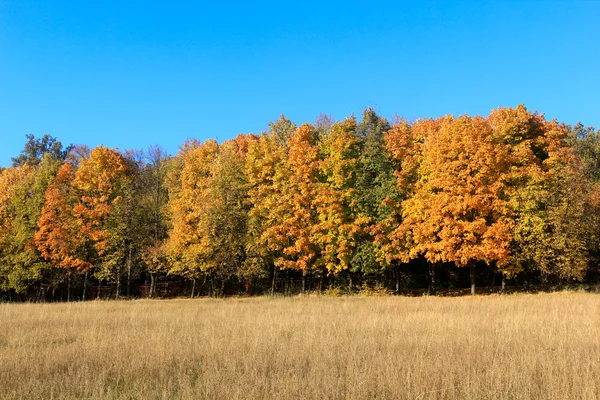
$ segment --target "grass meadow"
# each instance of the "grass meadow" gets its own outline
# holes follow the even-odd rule
[[[460,297],[327,297],[323,296],[172,300],[97,301],[80,303],[32,304],[0,304],[0,398],[9,399],[447,399],[600,399],[600,295],[580,292],[563,292],[551,294]]]

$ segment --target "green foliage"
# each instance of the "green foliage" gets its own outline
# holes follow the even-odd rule
[[[21,166],[27,163],[31,165],[37,165],[41,163],[45,154],[50,154],[56,161],[64,161],[73,146],[71,145],[64,149],[61,142],[49,135],[45,135],[40,139],[36,139],[34,135],[30,134],[26,134],[27,141],[21,153],[18,157],[12,159],[12,163],[13,167]]]
[[[374,235],[377,230],[377,224],[391,217],[392,208],[388,207],[384,204],[385,200],[399,201],[399,196],[396,190],[396,179],[394,175],[394,167],[390,155],[386,149],[385,134],[392,128],[387,120],[377,115],[373,109],[364,109],[361,123],[357,127],[357,133],[359,140],[359,156],[356,171],[355,195],[357,214],[365,218],[366,226],[360,237],[352,261],[353,270],[368,273],[379,272],[385,264],[381,263],[377,254],[378,248],[374,242]]]

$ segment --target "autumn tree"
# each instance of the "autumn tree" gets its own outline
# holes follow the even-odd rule
[[[25,200],[18,195],[19,189],[19,184],[31,177],[34,173],[34,168],[26,163],[26,165],[4,169],[0,174],[0,290],[7,291],[13,289],[17,292],[22,292],[26,290],[26,285],[27,279],[22,275],[22,271],[15,267],[13,260],[24,249],[18,244],[15,245],[15,240],[19,234],[19,227],[20,223],[17,211],[19,201]],[[16,239],[17,243],[23,241]]]
[[[127,165],[127,176],[122,181],[120,187],[121,199],[114,206],[111,212],[111,238],[113,250],[109,256],[117,277],[116,297],[121,294],[121,275],[126,280],[126,295],[131,296],[131,286],[133,275],[138,275],[141,271],[136,266],[140,265],[141,261],[140,255],[145,242],[150,235],[151,222],[149,218],[150,214],[145,208],[144,195],[147,188],[144,180],[145,156],[141,150],[127,150],[121,153]],[[107,265],[108,259],[103,261]]]
[[[8,197],[4,203],[5,215],[11,221],[10,226],[5,232],[5,243],[0,246],[0,251],[3,265],[10,270],[10,286],[17,291],[22,292],[35,283],[39,284],[38,298],[44,296],[42,285],[52,285],[52,273],[33,243],[33,239],[44,202],[44,194],[49,183],[56,173],[59,163],[52,155],[46,153],[38,165],[34,166],[27,164],[12,169],[13,177],[19,176],[8,189]],[[6,174],[11,175],[11,169],[7,169]]]
[[[9,168],[0,169],[0,291],[38,299],[66,281],[68,300],[73,284],[83,279],[84,299],[89,275],[116,288],[115,294],[131,294],[134,283],[150,280],[151,296],[155,293],[157,276],[169,281],[174,274],[191,280],[192,296],[210,285],[212,294],[223,293],[227,281],[241,279],[248,290],[262,279],[271,278],[273,293],[279,276],[284,272],[287,291],[291,279],[302,276],[302,291],[309,275],[328,277],[339,284],[357,277],[386,280],[394,273],[398,292],[402,275],[421,265],[429,267],[429,293],[436,293],[436,272],[450,266],[469,267],[474,293],[476,267],[488,265],[494,280],[500,273],[503,288],[509,278],[555,282],[591,278],[600,257],[600,133],[580,124],[570,127],[519,106],[512,108],[498,108],[485,117],[460,116],[389,123],[372,109],[364,110],[360,124],[353,116],[338,123],[323,113],[314,124],[298,127],[283,115],[258,137],[246,134],[225,142],[188,140],[175,158],[156,146],[146,151],[117,151],[101,147],[91,150],[86,145],[63,147],[54,137],[29,135],[24,149]],[[196,288],[197,278],[205,278],[201,289]]]
[[[5,169],[2,173],[4,177],[1,187],[3,193],[2,208],[2,224],[5,228],[1,235],[0,256],[6,288],[11,288],[18,292],[24,292],[35,283],[39,283],[38,297],[43,296],[42,283],[49,283],[52,276],[32,241],[37,227],[37,223],[44,201],[44,195],[46,188],[53,177],[60,163],[69,149],[63,150],[62,144],[52,137],[46,134],[42,139],[37,139],[32,135],[26,135],[28,140],[24,149],[18,157],[12,159],[14,168]]]
[[[572,147],[576,157],[580,160],[579,171],[581,178],[579,183],[585,185],[586,190],[585,213],[584,224],[586,233],[585,234],[586,247],[589,259],[589,266],[598,265],[600,260],[600,131],[596,131],[593,127],[587,127],[580,123],[569,128],[568,144]]]
[[[589,237],[594,235],[595,219],[589,217],[596,214],[597,206],[591,207],[596,201],[590,197],[595,195],[594,187],[584,178],[582,160],[573,153],[572,148],[564,147],[555,156],[551,154],[549,160],[556,158],[550,162],[549,186],[547,191],[537,193],[536,198],[542,200],[543,220],[542,234],[537,234],[536,249],[533,253],[536,268],[541,274],[544,281],[548,277],[556,277],[560,280],[582,280],[588,267],[589,256],[588,251],[595,243],[588,241]],[[528,240],[530,245],[534,241]]]
[[[216,141],[209,140],[202,144],[195,142],[187,142],[182,148],[177,157],[177,165],[171,172],[167,179],[169,183],[169,206],[172,222],[172,227],[168,241],[168,252],[173,262],[169,273],[183,276],[193,281],[192,296],[193,298],[197,278],[205,271],[211,267],[211,244],[209,240],[209,232],[210,226],[208,222],[207,213],[211,198],[212,167],[218,155],[219,147]]]
[[[304,276],[309,272],[322,264],[321,250],[314,234],[314,228],[318,221],[318,215],[314,204],[314,200],[318,190],[320,170],[320,154],[316,135],[312,125],[303,125],[289,138],[289,145],[288,156],[284,164],[279,164],[274,177],[274,193],[281,194],[278,200],[273,202],[269,212],[268,219],[279,223],[268,226],[264,234],[264,238],[271,247],[271,251],[275,254],[274,265],[279,269],[285,269],[301,271]]]
[[[45,192],[45,200],[38,223],[38,229],[34,237],[34,242],[42,257],[53,266],[66,271],[67,279],[67,300],[71,299],[71,282],[74,274],[87,271],[91,266],[88,260],[87,242],[79,235],[79,226],[73,210],[79,199],[76,191],[72,184],[75,177],[75,169],[70,163],[66,163],[61,166]],[[81,298],[85,299],[85,292]]]
[[[396,292],[400,291],[400,267],[419,256],[419,252],[411,232],[411,224],[405,223],[404,210],[405,202],[414,197],[420,177],[419,169],[423,161],[423,144],[429,133],[437,130],[438,121],[423,119],[410,124],[404,120],[398,121],[384,136],[386,151],[390,158],[394,176],[394,188],[389,190],[379,207],[381,219],[371,226],[370,231],[373,236],[373,243],[378,262],[384,266],[395,266],[396,286]],[[435,270],[436,263],[431,263],[429,267],[430,283],[430,292],[435,293],[436,285]]]
[[[249,205],[248,198],[248,182],[245,173],[245,163],[249,144],[258,139],[251,135],[239,135],[236,139],[223,143],[219,148],[219,153],[213,164],[212,173],[212,181],[210,187],[210,201],[206,205],[209,230],[207,235],[211,250],[209,258],[212,265],[211,269],[221,282],[221,294],[225,282],[230,276],[240,275],[246,256],[246,249]]]
[[[155,240],[145,244],[141,251],[140,258],[151,278],[151,281],[148,295],[152,298],[156,293],[156,275],[160,273],[168,273],[170,267],[168,250],[166,241]]]
[[[452,262],[461,267],[470,266],[471,293],[475,295],[475,265],[480,261],[502,265],[508,262],[510,255],[511,230],[513,225],[505,193],[506,189],[502,179],[506,168],[507,152],[505,147],[495,139],[492,129],[483,118],[464,116],[456,118],[448,116],[439,120],[436,128],[428,133],[424,140],[422,158],[418,172],[420,177],[413,196],[403,203],[403,224],[408,226],[416,251],[424,255],[429,262]]]
[[[359,138],[357,134],[355,118],[349,118],[333,125],[329,134],[321,143],[321,160],[319,164],[320,181],[313,201],[317,212],[317,222],[312,229],[315,242],[321,250],[320,258],[327,271],[332,274],[338,274],[351,268],[351,263],[356,253],[360,237],[369,221],[368,216],[359,214],[356,189],[356,174],[359,158]],[[353,283],[350,276],[350,289]]]
[[[141,258],[147,269],[150,279],[150,298],[155,294],[156,277],[157,273],[167,273],[168,267],[166,249],[166,244],[168,225],[168,213],[167,206],[168,196],[166,178],[172,160],[166,151],[159,146],[150,146],[145,153],[145,165],[138,175],[139,183],[140,210],[144,222],[140,228],[144,236],[141,240]]]
[[[511,277],[522,271],[526,272],[537,271],[544,277],[553,276],[563,279],[582,278],[587,263],[586,242],[586,206],[589,195],[581,161],[567,141],[568,135],[567,127],[555,121],[546,121],[543,115],[530,112],[521,104],[515,108],[500,108],[492,112],[487,119],[493,128],[495,136],[505,144],[508,150],[508,161],[511,167],[506,179],[514,223],[511,260],[500,269],[504,277]]]
[[[164,214],[164,210],[166,203],[168,194],[166,190],[165,183],[168,167],[170,157],[166,151],[159,146],[150,146],[146,152],[145,184],[151,205],[151,213],[152,217],[151,222],[152,229],[151,236],[156,240],[161,240],[165,238],[166,234],[166,223]]]
[[[297,129],[296,125],[282,115],[279,120],[269,124],[269,131],[263,132],[259,138],[249,145],[248,152],[246,158],[245,172],[248,182],[248,199],[250,206],[248,213],[248,230],[246,238],[246,258],[241,272],[244,277],[248,279],[252,277],[266,277],[272,268],[272,275],[276,278],[275,259],[282,256],[283,245],[279,237],[272,231],[283,223],[284,214],[276,211],[284,194],[289,174],[286,165],[288,157],[289,142],[291,137]]]
[[[89,253],[86,260],[94,266],[94,273],[100,283],[104,280],[116,281],[120,280],[119,271],[122,248],[123,226],[120,222],[116,211],[123,199],[124,190],[130,183],[131,167],[119,152],[101,146],[93,149],[90,154],[89,158],[83,160],[75,175],[73,185],[80,194],[79,200],[73,210],[79,226],[79,235],[89,242]]]

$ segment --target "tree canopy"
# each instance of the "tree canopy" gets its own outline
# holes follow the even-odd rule
[[[63,145],[49,134],[37,140],[32,134],[11,167],[0,170],[0,295],[39,299],[67,289],[84,292],[95,283],[94,297],[108,291],[112,296],[181,293],[203,294],[289,292],[304,290],[344,287],[353,291],[353,282],[396,290],[440,287],[448,288],[495,284],[495,277],[519,283],[559,284],[597,279],[600,248],[600,132],[580,124],[569,126],[521,106],[497,109],[486,116],[465,115],[390,122],[369,107],[360,118],[353,116],[337,121],[323,114],[314,123],[297,125],[282,115],[258,135],[244,134],[224,142],[187,140],[174,157],[155,145],[146,151]]]

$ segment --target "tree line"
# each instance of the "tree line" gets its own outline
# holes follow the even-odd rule
[[[569,126],[520,106],[513,108],[497,108],[485,117],[462,115],[391,123],[371,109],[366,109],[359,121],[354,115],[338,122],[322,115],[315,123],[298,126],[282,116],[259,135],[245,134],[224,142],[187,140],[174,157],[157,145],[144,151],[66,146],[47,134],[40,140],[29,134],[24,148],[9,168],[0,170],[0,300],[63,300],[126,296],[250,294],[367,287],[399,292],[416,288],[435,293],[436,289],[471,285],[472,294],[478,284],[504,286],[508,284],[596,282],[600,249],[600,132],[580,124]]]

